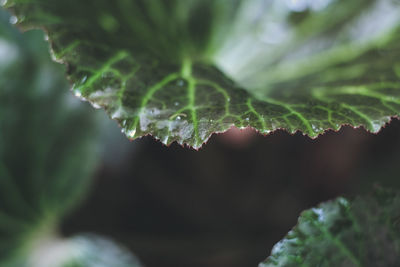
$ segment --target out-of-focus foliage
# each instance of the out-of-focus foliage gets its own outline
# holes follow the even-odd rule
[[[46,246],[46,239],[55,236],[57,225],[62,216],[78,201],[88,185],[97,157],[97,126],[91,109],[70,95],[62,66],[53,62],[50,57],[48,44],[44,40],[44,32],[36,30],[21,33],[9,23],[15,19],[0,9],[0,266],[8,267],[13,266],[62,266],[64,260],[78,263],[82,262],[81,266],[111,266],[98,264],[94,261],[101,262],[106,255],[117,256],[118,248],[107,241],[80,237],[64,240],[60,239],[57,244],[67,244],[70,249],[40,253]],[[129,254],[121,250],[120,254],[127,255],[115,261],[116,266],[133,266]],[[55,259],[51,264],[45,261]],[[108,250],[97,255],[102,250]],[[101,248],[104,243],[108,246]],[[71,253],[74,248],[76,253]]]
[[[389,191],[378,189],[372,196],[359,197],[350,201],[344,198],[339,198],[335,200],[321,204],[317,207],[303,212],[300,217],[297,226],[281,241],[274,246],[272,254],[260,267],[267,267],[278,266],[282,267],[313,266],[339,266],[394,267],[400,265],[400,227],[399,223],[400,215],[400,194]]]
[[[199,148],[213,132],[225,131],[232,125],[239,127],[252,126],[264,134],[282,127],[291,132],[300,130],[311,136],[316,136],[329,128],[338,129],[344,124],[363,127],[376,133],[391,117],[400,115],[400,66],[398,62],[400,37],[400,4],[394,0],[301,0],[297,1],[265,0],[173,0],[114,0],[10,0],[5,4],[18,16],[18,24],[23,27],[39,26],[46,29],[53,46],[55,58],[69,64],[68,73],[74,84],[74,94],[90,101],[97,107],[103,106],[112,118],[118,120],[127,136],[131,138],[151,134],[166,144],[176,141]]]
[[[57,239],[45,241],[40,250],[36,251],[30,258],[27,266],[48,267],[132,267],[141,267],[140,263],[130,252],[123,248],[118,246],[109,240],[93,235],[89,235],[80,235],[66,239]]]

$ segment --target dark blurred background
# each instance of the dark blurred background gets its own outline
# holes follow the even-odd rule
[[[273,245],[278,241],[294,226],[301,211],[340,195],[350,196],[370,191],[375,184],[393,188],[399,184],[400,144],[400,121],[395,119],[376,136],[361,129],[355,129],[345,126],[338,132],[330,131],[314,140],[300,134],[291,135],[284,131],[277,131],[264,137],[251,130],[232,129],[228,133],[215,135],[198,151],[175,144],[167,147],[148,136],[131,142],[122,135],[114,122],[109,121],[104,128],[103,139],[104,149],[101,163],[96,173],[90,194],[80,206],[65,219],[61,230],[67,236],[83,232],[91,232],[107,236],[119,242],[136,254],[147,267],[212,266],[255,266],[268,256]]]

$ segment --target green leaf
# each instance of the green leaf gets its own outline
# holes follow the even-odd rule
[[[335,200],[321,204],[317,207],[303,212],[299,218],[297,226],[282,240],[276,244],[272,250],[272,255],[264,262],[258,266],[262,267],[279,266],[283,267],[300,266],[400,266],[400,194],[388,190],[378,189],[372,196],[358,197],[353,200],[348,200],[341,197]]]
[[[35,251],[30,258],[28,266],[37,267],[111,267],[140,267],[141,265],[138,259],[131,254],[128,250],[105,238],[90,234],[84,234],[65,239],[52,238],[45,240],[41,240],[42,244]]]
[[[240,127],[252,126],[264,135],[281,127],[292,133],[299,130],[313,138],[327,129],[338,129],[344,124],[363,127],[375,133],[392,117],[400,115],[400,4],[394,0],[302,0],[296,1],[230,0],[114,0],[10,0],[5,4],[18,16],[18,23],[22,28],[41,27],[45,29],[52,43],[54,58],[68,65],[68,73],[75,95],[87,100],[97,107],[104,107],[112,118],[118,120],[125,134],[130,138],[151,134],[166,144],[176,141],[198,148],[215,132],[223,132],[233,125]]]
[[[96,126],[92,110],[70,95],[62,66],[53,62],[50,57],[48,45],[44,40],[44,32],[36,30],[22,34],[8,22],[14,19],[0,9],[0,266],[21,266],[26,255],[39,230],[44,229],[46,233],[53,231],[61,217],[80,199],[88,184],[97,159]]]

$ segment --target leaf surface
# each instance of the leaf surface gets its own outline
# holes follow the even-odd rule
[[[317,207],[304,211],[299,218],[297,226],[292,229],[285,238],[276,244],[272,250],[271,256],[258,266],[263,267],[279,266],[281,267],[302,266],[385,266],[398,266],[400,262],[400,228],[399,224],[400,212],[400,194],[382,189],[378,189],[372,196],[358,197],[353,200],[341,198],[321,204]]]
[[[363,127],[375,133],[392,117],[400,114],[400,6],[397,0],[302,0],[298,1],[258,0],[150,0],[86,0],[9,0],[6,4],[17,16],[20,27],[43,27],[51,40],[55,59],[68,64],[68,73],[75,95],[89,101],[96,107],[104,107],[112,118],[118,120],[125,134],[130,138],[151,134],[166,144],[176,141],[198,148],[215,132],[223,132],[233,125],[240,127],[252,126],[264,135],[281,127],[292,133],[299,130],[313,138],[327,129],[338,129],[344,124]]]

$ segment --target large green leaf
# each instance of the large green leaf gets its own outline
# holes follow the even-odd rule
[[[53,62],[50,57],[48,45],[44,40],[44,32],[36,30],[22,34],[10,24],[14,19],[0,9],[0,266],[25,266],[24,262],[31,249],[36,249],[39,240],[55,231],[59,220],[80,198],[90,179],[97,158],[96,127],[92,109],[70,95],[62,66]]]
[[[303,212],[300,217],[297,225],[285,238],[274,246],[272,254],[265,262],[261,263],[259,267],[267,267],[278,266],[282,267],[299,266],[345,266],[349,267],[356,266],[392,267],[400,266],[400,194],[379,189],[372,196],[360,197],[350,201],[344,198],[340,198],[322,204],[317,207]]]
[[[125,134],[131,138],[151,134],[166,144],[176,141],[198,148],[214,132],[224,131],[233,125],[240,127],[250,126],[265,134],[279,128],[294,132],[299,130],[313,137],[331,128],[336,130],[344,124],[362,126],[375,133],[393,116],[400,114],[400,6],[397,0],[268,0],[75,0],[9,0],[5,5],[15,13],[22,28],[41,27],[46,30],[52,43],[54,58],[68,65],[68,74],[73,84],[74,93],[97,107],[104,107],[113,119],[118,120]]]

